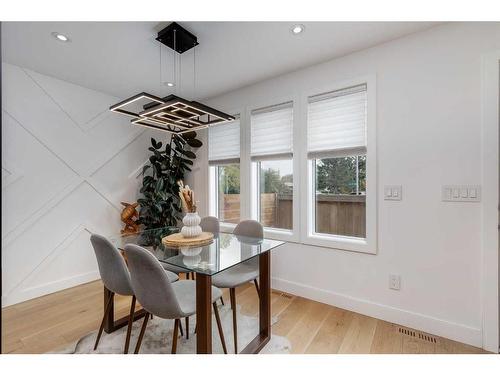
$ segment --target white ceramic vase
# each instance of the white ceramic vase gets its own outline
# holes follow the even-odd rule
[[[202,232],[202,228],[200,226],[201,219],[197,212],[193,213],[188,213],[184,216],[183,221],[184,226],[182,227],[181,232],[182,236],[186,238],[191,238],[199,236]]]

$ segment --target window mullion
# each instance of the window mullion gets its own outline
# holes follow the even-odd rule
[[[215,184],[215,191],[216,195],[215,204],[215,212],[218,218],[220,218],[220,213],[219,208],[220,204],[219,202],[220,198],[219,183],[219,166],[215,166],[217,167],[214,167],[215,179],[214,186]]]
[[[250,119],[249,110],[245,109],[242,113],[241,121],[242,121],[241,131],[240,135],[242,139],[240,153],[241,153],[240,170],[240,189],[241,203],[240,207],[241,211],[241,219],[247,219],[252,217],[252,167],[250,159]]]
[[[356,195],[359,195],[359,156],[356,156]]]

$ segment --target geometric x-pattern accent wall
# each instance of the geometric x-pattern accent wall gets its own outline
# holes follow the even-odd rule
[[[109,106],[117,102],[118,98],[5,63],[2,67],[3,103],[2,108],[2,204],[2,229],[3,291],[2,306],[8,305],[56,291],[98,278],[97,266],[89,240],[90,231],[106,234],[118,233],[121,227],[119,215],[121,209],[120,201],[132,201],[136,199],[140,170],[147,157],[147,149],[151,135],[161,139],[164,135],[130,125],[129,121],[108,111]]]

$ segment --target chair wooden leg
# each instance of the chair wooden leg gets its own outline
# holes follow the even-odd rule
[[[223,298],[221,295],[220,299],[223,306],[225,305],[224,302]]]
[[[133,321],[134,321],[134,317],[136,300],[135,294],[133,297],[132,295],[132,300],[130,310],[128,325],[126,337],[124,350],[124,354],[128,354],[129,349],[130,339]]]
[[[236,303],[235,288],[230,288],[230,296],[231,304],[233,319],[233,328],[234,344],[235,354],[239,353],[238,352],[237,345],[237,328],[236,307]]]
[[[134,352],[134,354],[138,354],[141,346],[143,337],[146,329],[147,324],[150,314],[148,313],[146,313],[144,317],[143,323],[141,329],[136,346]]]
[[[180,323],[180,319],[175,319],[173,335],[172,346],[171,352],[172,354],[176,354],[177,344],[178,334]]]
[[[190,279],[190,274],[188,271],[185,276],[187,281],[188,280]]]
[[[94,350],[96,350],[102,334],[104,327],[106,318],[108,314],[111,304],[112,301],[114,297],[114,292],[111,292],[108,299],[101,324],[100,326],[94,347]]]
[[[254,284],[258,295],[260,298],[260,290],[259,285],[257,279],[254,279]]]
[[[187,317],[185,318],[186,332],[186,339],[189,339],[189,317]]]
[[[213,305],[214,312],[216,319],[219,335],[222,343],[224,354],[227,354],[227,350],[224,336],[222,327],[218,310],[218,307],[216,302],[214,302]]]
[[[179,321],[179,325],[180,333],[181,336],[185,336],[184,335],[183,327],[181,321]]]

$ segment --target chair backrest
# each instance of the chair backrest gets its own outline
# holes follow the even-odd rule
[[[134,295],[131,284],[130,275],[127,266],[123,257],[119,251],[109,240],[102,236],[97,234],[92,234],[90,238],[97,260],[101,278],[106,288],[111,291],[123,295]]]
[[[263,226],[258,221],[252,220],[244,220],[237,224],[232,234],[257,238],[263,238],[264,236]]]
[[[161,318],[168,319],[178,318],[182,313],[177,299],[175,293],[164,269],[156,257],[149,251],[135,244],[127,244],[124,248],[130,271],[132,286],[137,299],[146,311]]]
[[[206,232],[210,232],[214,234],[214,235],[218,235],[220,231],[220,228],[219,219],[215,217],[211,216],[208,216],[203,218],[202,217],[200,225],[203,231]]]

